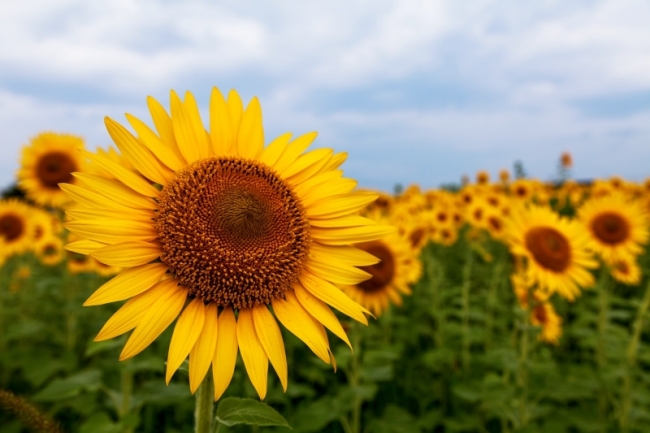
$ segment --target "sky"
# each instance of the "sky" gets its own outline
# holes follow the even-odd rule
[[[650,2],[629,0],[522,1],[309,1],[229,1],[113,0],[105,3],[76,0],[27,0],[0,4],[0,188],[10,184],[20,163],[20,148],[41,131],[63,132],[83,136],[89,149],[111,145],[103,121],[105,115],[122,122],[127,111],[151,124],[146,108],[146,97],[151,94],[168,107],[170,89],[193,92],[206,119],[210,88],[236,89],[246,101],[259,96],[263,111],[266,143],[283,132],[319,132],[314,147],[329,147],[350,153],[343,170],[364,187],[392,190],[395,184],[417,183],[426,188],[454,182],[483,168],[494,175],[520,159],[529,175],[552,180],[560,153],[570,151],[574,159],[573,177],[584,179],[617,175],[640,181],[650,173]]]

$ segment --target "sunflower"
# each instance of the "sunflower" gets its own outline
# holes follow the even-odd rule
[[[563,152],[561,155],[560,160],[560,164],[563,168],[568,169],[572,168],[573,164],[573,159],[571,153],[567,152]]]
[[[434,242],[440,243],[445,246],[450,246],[457,242],[458,236],[458,232],[455,226],[443,226],[438,229],[433,237]]]
[[[473,203],[466,208],[466,213],[465,217],[466,221],[470,223],[473,227],[481,228],[485,227],[485,218],[487,213],[488,207],[487,203],[481,198],[477,197],[471,202]]]
[[[649,235],[648,228],[649,222],[647,214],[638,201],[629,199],[622,194],[612,194],[605,196],[599,197],[586,201],[579,211],[579,218],[586,227],[589,234],[589,247],[603,258],[606,263],[611,264],[629,257],[635,257],[643,251],[642,245],[648,242]]]
[[[484,217],[484,225],[486,229],[492,238],[496,240],[502,240],[506,232],[506,226],[507,222],[500,210],[492,208],[487,210]]]
[[[527,277],[531,284],[537,284],[539,290],[551,293],[557,292],[568,300],[574,300],[580,293],[579,285],[585,288],[592,286],[595,282],[593,276],[587,269],[597,267],[597,263],[587,249],[588,237],[583,227],[577,222],[561,217],[548,208],[532,204],[530,208],[521,210],[514,214],[508,226],[507,238],[513,255],[525,257],[527,261]]]
[[[42,246],[42,244],[54,235],[53,216],[41,209],[33,208],[31,214],[31,220],[34,227],[33,247],[35,251],[39,250]]]
[[[14,198],[4,200],[0,200],[0,254],[7,257],[11,255],[23,253],[32,247],[33,243],[35,228],[30,217],[32,211],[32,207],[19,200]]]
[[[490,180],[490,176],[488,172],[484,170],[480,170],[476,175],[476,183],[480,185],[486,185],[488,184]]]
[[[504,184],[507,184],[510,180],[510,172],[506,169],[501,169],[499,172],[499,177],[500,181]]]
[[[409,285],[418,280],[422,272],[421,263],[418,259],[408,240],[396,233],[394,233],[382,239],[356,244],[355,247],[368,253],[370,257],[377,257],[379,261],[373,259],[373,263],[360,268],[373,276],[369,279],[354,285],[344,286],[344,291],[354,300],[369,310],[378,317],[387,309],[391,302],[398,306],[402,305],[401,295],[411,295],[411,290]]]
[[[562,319],[557,314],[553,306],[550,302],[541,302],[536,305],[531,312],[530,320],[533,325],[542,327],[538,340],[557,345],[562,332]]]
[[[640,284],[642,275],[640,267],[634,258],[628,257],[626,258],[622,258],[615,261],[611,264],[611,274],[614,278],[616,280],[627,285],[635,286]]]
[[[518,179],[510,184],[510,194],[514,197],[522,201],[528,201],[532,198],[533,194],[533,184],[528,180],[522,179]]]
[[[156,132],[136,117],[126,115],[137,136],[113,120],[106,117],[106,128],[119,149],[135,168],[135,172],[101,155],[84,153],[94,163],[110,173],[113,178],[97,175],[75,174],[82,184],[61,186],[84,209],[67,212],[73,220],[64,226],[86,239],[67,246],[68,250],[90,255],[107,265],[124,267],[122,272],[97,290],[83,305],[91,306],[129,299],[107,322],[95,340],[107,340],[134,329],[119,358],[123,361],[140,353],[178,317],[170,343],[166,375],[167,382],[189,355],[190,390],[194,393],[211,367],[216,399],[223,394],[231,380],[239,350],[251,382],[261,398],[266,395],[268,362],[274,367],[286,391],[287,365],[283,339],[276,319],[310,347],[319,358],[328,363],[333,362],[324,326],[349,344],[349,340],[329,306],[365,324],[368,311],[347,297],[336,284],[357,284],[371,276],[356,267],[369,265],[367,253],[349,245],[381,238],[395,229],[353,214],[377,198],[375,193],[352,192],[357,182],[343,177],[339,167],[346,158],[346,153],[333,154],[331,148],[305,152],[317,135],[311,132],[291,140],[291,134],[283,134],[264,147],[261,106],[255,97],[245,110],[238,94],[232,90],[226,100],[215,87],[210,98],[209,132],[204,128],[194,96],[187,91],[184,102],[171,91],[171,117],[157,100],[147,99]]]
[[[18,172],[19,186],[26,191],[27,196],[35,202],[44,206],[61,207],[69,200],[67,196],[59,187],[59,183],[76,183],[71,173],[83,171],[84,157],[79,151],[84,149],[84,142],[82,138],[72,135],[47,132],[40,134],[32,139],[29,145],[24,147],[22,153],[21,167]]]
[[[43,240],[35,250],[37,256],[41,263],[47,266],[54,266],[60,263],[65,258],[65,252],[63,248],[63,241],[57,236],[50,236],[43,239]]]

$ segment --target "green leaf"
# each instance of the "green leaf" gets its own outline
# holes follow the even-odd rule
[[[95,390],[101,385],[101,371],[96,369],[84,371],[64,379],[55,379],[44,389],[34,396],[34,401],[58,401],[74,397],[80,394],[82,390]]]
[[[279,426],[290,427],[286,420],[274,409],[266,404],[252,399],[232,398],[226,398],[219,403],[216,417],[217,421],[229,427],[234,425],[241,424],[263,426]]]

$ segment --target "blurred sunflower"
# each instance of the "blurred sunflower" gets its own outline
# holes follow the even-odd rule
[[[7,257],[14,254],[19,254],[26,251],[32,247],[34,238],[35,228],[30,217],[32,212],[32,207],[14,198],[4,200],[0,200],[0,255]]]
[[[490,176],[488,172],[484,170],[481,170],[477,172],[476,177],[476,183],[480,185],[486,185],[488,184],[490,180]]]
[[[308,133],[291,141],[291,134],[282,135],[264,147],[261,106],[255,97],[245,110],[238,94],[231,90],[227,101],[215,87],[210,98],[209,133],[205,131],[194,96],[187,91],[184,102],[171,91],[171,117],[157,100],[147,99],[156,133],[134,116],[126,115],[138,138],[112,119],[106,118],[107,130],[120,151],[136,167],[134,172],[103,156],[86,153],[88,158],[115,178],[75,173],[82,185],[61,185],[64,190],[84,208],[67,212],[72,219],[65,227],[87,239],[66,247],[70,250],[88,253],[104,264],[125,267],[124,271],[96,291],[83,305],[95,305],[129,299],[104,325],[96,340],[110,339],[134,329],[119,358],[123,361],[141,352],[178,317],[170,343],[166,375],[167,383],[189,354],[190,389],[194,393],[212,365],[216,400],[230,384],[239,350],[250,379],[261,399],[266,395],[268,362],[274,367],[285,390],[287,385],[287,364],[282,335],[273,314],[290,331],[307,344],[326,363],[333,361],[323,325],[349,344],[348,338],[328,305],[365,324],[368,311],[350,299],[334,283],[358,283],[371,276],[356,267],[368,265],[368,254],[349,245],[381,238],[395,230],[353,214],[377,198],[376,193],[352,192],[357,182],[342,177],[340,166],[346,154],[334,154],[330,148],[305,152],[317,135]]]
[[[31,200],[43,206],[60,207],[70,200],[65,193],[59,188],[59,183],[76,183],[72,175],[73,172],[83,171],[84,158],[80,151],[84,149],[84,142],[82,138],[72,135],[47,132],[38,135],[31,140],[29,145],[24,147],[22,151],[21,167],[18,172],[18,180],[20,186]]]
[[[639,265],[633,257],[625,257],[614,261],[611,265],[611,274],[614,278],[616,280],[627,285],[636,286],[641,282],[642,273]]]
[[[510,194],[514,197],[522,201],[528,201],[532,199],[533,193],[533,185],[530,181],[523,179],[519,179],[510,184]]]
[[[648,226],[650,222],[647,214],[638,201],[629,199],[622,194],[612,194],[587,200],[579,210],[579,218],[586,227],[589,234],[589,247],[598,254],[610,265],[627,257],[635,257],[643,251],[642,245],[648,242],[649,235]]]
[[[369,279],[353,285],[344,286],[344,291],[354,300],[372,312],[376,316],[381,315],[388,307],[391,302],[401,307],[402,303],[401,295],[411,295],[411,290],[409,285],[418,280],[421,275],[421,264],[408,240],[396,233],[394,233],[382,239],[353,245],[358,249],[362,250],[379,259],[379,261],[360,268],[373,276]]]
[[[41,209],[32,208],[30,217],[34,228],[33,247],[35,251],[40,249],[43,243],[54,235],[54,231],[52,215]]]
[[[542,341],[556,345],[559,344],[559,339],[562,333],[562,319],[557,314],[553,306],[550,302],[541,302],[536,305],[531,312],[531,323],[542,328],[538,338]]]
[[[508,170],[506,169],[501,169],[499,172],[499,177],[500,181],[504,184],[507,184],[510,180],[510,174]]]
[[[65,252],[63,248],[63,241],[57,236],[50,236],[43,239],[35,250],[35,252],[41,263],[47,266],[54,266],[60,263],[65,258]]]
[[[587,235],[584,228],[578,223],[559,216],[549,208],[536,205],[532,206],[514,214],[508,229],[507,237],[511,251],[515,255],[525,257],[527,261],[526,273],[530,282],[538,285],[538,289],[550,293],[556,292],[570,301],[580,294],[579,286],[584,288],[592,286],[595,282],[593,276],[587,269],[599,266],[587,249]]]

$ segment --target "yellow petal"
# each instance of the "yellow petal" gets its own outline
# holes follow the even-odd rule
[[[148,309],[129,338],[123,350],[120,355],[120,361],[133,357],[142,351],[152,342],[174,321],[181,311],[185,302],[187,295],[187,289],[178,286],[175,279],[168,279],[157,284],[167,289],[160,296]]]
[[[309,146],[316,138],[317,134],[316,132],[312,132],[303,135],[297,138],[287,145],[287,147],[273,167],[279,175],[283,175],[284,171],[288,169]]]
[[[264,137],[262,121],[262,113],[258,98],[254,97],[249,104],[242,118],[238,133],[237,146],[238,155],[244,158],[252,159],[256,159],[262,151],[264,144]]]
[[[353,266],[346,265],[339,262],[320,262],[311,258],[307,264],[307,269],[312,273],[317,276],[335,284],[346,285],[355,285],[370,278],[372,275]]]
[[[325,148],[314,150],[302,155],[285,171],[284,175],[288,180],[290,184],[295,185],[305,181],[310,178],[319,171],[320,168],[328,161],[332,154],[333,150]]]
[[[281,332],[273,316],[266,305],[259,305],[252,308],[256,334],[279,378],[285,392],[287,388],[287,374],[288,376],[286,354]]]
[[[343,163],[347,159],[348,153],[346,152],[340,152],[340,153],[333,155],[325,166],[322,167],[320,171],[321,173],[329,171],[338,169]]]
[[[213,87],[210,99],[210,132],[213,151],[216,156],[229,155],[233,139],[233,135],[229,111],[225,100],[221,92],[217,87]]]
[[[65,249],[69,251],[81,254],[88,255],[94,251],[107,245],[100,242],[84,239],[85,240],[76,241],[69,244],[65,246]]]
[[[200,137],[196,138],[196,133],[188,113],[186,113],[186,108],[176,93],[172,89],[170,98],[171,100],[171,115],[175,138],[181,153],[188,164],[200,159],[203,154],[207,154],[207,150],[200,149],[201,142],[197,140],[203,139]]]
[[[74,221],[63,224],[65,228],[72,232],[89,239],[108,244],[114,244],[123,242],[140,241],[149,241],[154,240],[157,236],[154,226],[149,226],[134,222],[124,221],[117,223],[113,220],[92,220],[81,222]]]
[[[169,384],[172,376],[188,356],[193,347],[200,335],[205,321],[205,307],[202,300],[196,298],[189,303],[178,319],[172,337],[169,348],[166,372],[166,383]]]
[[[353,193],[340,195],[329,197],[325,199],[317,201],[309,206],[306,206],[306,213],[309,218],[334,218],[350,214],[356,212],[370,203],[375,201],[378,195],[374,193],[362,192]]]
[[[356,227],[357,226],[378,225],[374,220],[357,215],[348,215],[340,217],[327,219],[316,219],[309,222],[313,227],[326,228]]]
[[[133,297],[149,289],[161,279],[168,269],[167,265],[160,263],[152,263],[139,266],[123,271],[119,274],[96,290],[83,305],[88,306],[100,305],[112,302],[119,301]]]
[[[260,398],[264,399],[267,389],[268,358],[266,353],[256,334],[252,309],[247,308],[239,310],[237,323],[237,338],[240,351],[249,377]]]
[[[164,143],[161,138],[157,135],[143,122],[139,119],[127,113],[125,116],[130,124],[136,132],[142,143],[164,164],[173,171],[176,171],[184,168],[185,164],[174,152],[169,146]]]
[[[213,370],[214,390],[215,394],[214,399],[217,400],[221,397],[227,388],[232,378],[234,372],[237,356],[238,349],[237,334],[237,325],[233,310],[229,307],[225,307],[218,319],[217,336],[217,342],[214,354],[212,372]]]
[[[343,172],[339,170],[324,173],[320,173],[308,179],[301,183],[294,185],[294,190],[298,196],[302,199],[309,194],[314,190],[316,186],[333,181],[342,177]]]
[[[273,167],[282,154],[286,148],[292,136],[292,133],[284,133],[272,141],[262,152],[259,158],[260,161],[270,167]]]
[[[360,249],[350,246],[328,246],[315,243],[310,246],[310,256],[316,260],[323,262],[332,261],[336,261],[354,266],[370,266],[379,262],[379,259],[373,255]]]
[[[132,189],[136,192],[147,197],[159,197],[160,193],[155,187],[142,177],[118,163],[106,157],[86,151],[81,151],[83,155],[99,166],[102,169],[109,173],[125,185]]]
[[[306,290],[302,284],[298,283],[294,283],[294,291],[296,298],[304,308],[311,315],[333,333],[344,341],[352,349],[351,343],[336,316],[326,304]]]
[[[293,292],[287,291],[285,294],[285,299],[276,299],[272,301],[273,311],[281,324],[302,341],[322,360],[326,363],[330,364],[329,350],[329,346],[326,334],[321,323],[314,319],[301,305]]]
[[[158,159],[135,137],[125,128],[121,125],[108,117],[105,117],[105,123],[109,134],[124,156],[126,156],[136,169],[143,175],[149,179],[159,184],[164,185],[175,176],[173,172],[167,167],[160,163]]]
[[[117,180],[109,179],[95,175],[83,173],[74,173],[72,174],[91,189],[111,200],[128,207],[138,209],[157,209],[157,204],[151,199],[135,192]]]
[[[339,178],[326,183],[319,184],[306,193],[301,197],[303,205],[307,207],[320,200],[339,195],[346,194],[354,190],[357,185],[357,181],[346,178]],[[327,173],[337,173],[336,171]]]
[[[86,208],[93,209],[97,208],[102,209],[106,209],[128,211],[133,209],[129,207],[109,199],[98,193],[76,185],[66,184],[60,184],[59,187],[70,197],[80,205]]]
[[[105,324],[97,336],[93,341],[101,341],[113,338],[123,334],[135,328],[156,300],[168,291],[167,286],[159,283],[150,289],[132,298],[123,305]]]
[[[217,304],[211,303],[205,307],[205,321],[200,335],[190,353],[189,368],[189,372],[190,390],[192,394],[197,390],[203,379],[208,371],[214,356],[217,342],[218,324],[218,317]]]
[[[213,153],[209,135],[206,130],[201,119],[197,103],[192,93],[188,91],[185,94],[185,100],[183,104],[185,112],[190,124],[199,154],[199,159],[203,159],[214,154]]]
[[[99,209],[92,209],[80,207],[77,207],[73,210],[66,210],[66,215],[67,215],[74,220],[91,219],[126,219],[152,223],[156,216],[154,212],[150,210],[129,208],[129,211],[123,210]]]
[[[230,149],[231,155],[234,155],[237,151],[235,139],[239,136],[239,130],[241,121],[244,110],[242,101],[238,93],[234,90],[230,90],[228,97],[227,104],[231,123],[232,137],[233,142],[231,144]]]
[[[366,226],[333,228],[312,227],[310,231],[312,238],[323,244],[330,245],[342,245],[366,242],[374,240],[380,239],[396,231],[395,227],[387,225],[370,225]]]
[[[140,242],[128,242],[110,245],[104,247],[93,252],[91,255],[99,261],[110,266],[125,267],[131,267],[144,265],[158,258],[162,253],[160,246],[154,243]]]
[[[147,97],[147,102],[151,116],[159,136],[160,136],[162,142],[176,155],[177,159],[185,164],[187,164],[177,145],[174,134],[172,120],[162,105],[158,101],[151,97]]]
[[[337,287],[322,278],[318,277],[307,271],[303,271],[299,277],[299,279],[304,288],[308,290],[313,295],[352,318],[367,325],[367,320],[363,313],[369,313],[366,309],[353,301]]]

